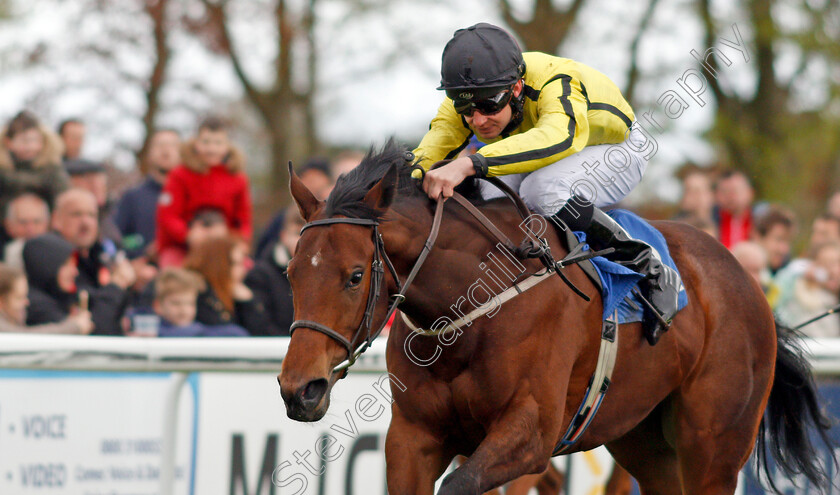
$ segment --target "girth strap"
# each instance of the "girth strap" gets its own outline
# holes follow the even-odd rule
[[[601,342],[597,364],[589,385],[586,391],[582,402],[564,435],[554,449],[552,456],[563,454],[571,448],[582,436],[591,423],[600,407],[610,385],[618,350],[618,311],[602,323]]]

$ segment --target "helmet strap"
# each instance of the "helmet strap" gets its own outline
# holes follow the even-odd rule
[[[519,95],[511,98],[509,104],[512,110],[511,119],[508,125],[502,130],[502,136],[506,137],[518,127],[522,122],[524,118],[524,105],[525,93],[524,88]]]

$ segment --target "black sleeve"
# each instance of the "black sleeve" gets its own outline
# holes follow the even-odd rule
[[[264,307],[255,297],[249,301],[235,301],[235,313],[236,323],[244,328],[253,336],[274,336],[278,335],[276,330],[271,324]]]
[[[275,215],[258,240],[255,256],[256,259],[260,259],[268,249],[270,249],[278,239],[280,233],[283,229],[285,216],[283,210]]]
[[[62,322],[69,314],[57,301],[42,293],[30,291],[29,295],[30,303],[27,310],[27,318],[26,322],[27,326]]]
[[[113,221],[124,237],[135,232],[133,223],[134,214],[133,210],[134,196],[130,190],[129,192],[125,193],[118,203],[113,216]]]
[[[248,273],[244,282],[253,293],[255,302],[261,306],[261,317],[263,321],[259,323],[262,328],[267,329],[260,335],[281,336],[288,336],[292,317],[291,300],[289,296],[289,308],[278,308],[278,301],[283,299],[288,288],[287,286],[277,287],[272,286],[270,275],[261,267],[257,266]]]
[[[121,321],[126,309],[129,300],[128,292],[113,284],[108,285],[100,288],[90,290],[90,309],[95,329],[91,335],[99,335],[120,336],[124,335],[122,328]]]

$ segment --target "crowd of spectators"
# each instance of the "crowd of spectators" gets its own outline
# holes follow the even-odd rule
[[[744,173],[737,171],[716,172],[698,167],[690,166],[683,169],[681,175],[683,191],[679,212],[675,219],[687,222],[704,229],[728,248],[744,268],[762,288],[779,321],[788,326],[794,327],[826,313],[840,304],[840,192],[833,194],[822,212],[807,225],[808,230],[802,236],[798,236],[799,224],[792,210],[784,205],[755,200],[753,185]],[[840,315],[830,314],[800,328],[803,334],[813,337],[840,337]],[[806,240],[801,249],[796,249],[797,236]]]
[[[13,117],[0,131],[0,210],[4,214],[0,234],[0,332],[23,332],[120,336],[198,337],[286,336],[293,317],[291,290],[285,273],[303,223],[295,207],[280,210],[258,240],[253,239],[252,208],[245,154],[231,142],[224,120],[212,116],[199,123],[195,137],[185,141],[172,129],[155,130],[138,167],[144,177],[117,197],[109,186],[107,166],[84,156],[85,125],[81,119],[67,119],[53,132],[26,110]],[[358,165],[363,154],[349,151],[330,162],[315,158],[299,169],[302,179],[321,198],[329,194],[334,178]]]
[[[116,198],[109,186],[106,165],[84,158],[85,124],[79,118],[62,121],[54,133],[26,110],[13,117],[0,131],[0,209],[4,216],[0,232],[0,332],[23,332],[125,336],[285,336],[293,319],[292,298],[285,270],[293,254],[303,222],[294,205],[277,213],[255,239],[245,153],[232,143],[224,121],[213,116],[199,123],[195,137],[184,141],[174,129],[159,129],[153,133],[138,166],[144,177]],[[781,322],[794,326],[840,305],[840,193],[832,195],[823,213],[812,220],[805,247],[795,250],[799,222],[786,206],[757,201],[749,177],[738,171],[717,172],[691,165],[680,171],[683,193],[675,219],[691,224],[721,241],[761,287]],[[362,161],[360,152],[346,152],[329,161],[315,157],[296,171],[305,185],[320,199],[326,199],[337,177]],[[807,335],[840,337],[840,317],[834,314],[802,328]]]

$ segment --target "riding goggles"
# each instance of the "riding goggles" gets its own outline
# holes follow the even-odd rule
[[[457,97],[453,99],[454,108],[457,113],[464,116],[471,117],[474,111],[478,111],[485,116],[493,115],[504,109],[510,101],[513,94],[511,88],[507,88],[494,95],[480,99],[476,98],[472,99],[468,99]]]

